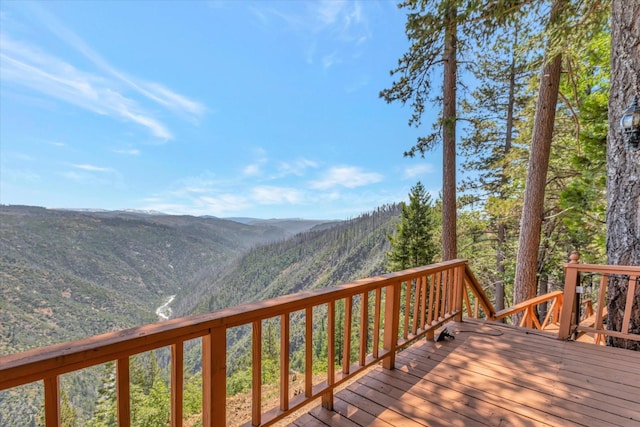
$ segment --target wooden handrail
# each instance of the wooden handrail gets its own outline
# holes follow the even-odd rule
[[[517,313],[522,312],[527,310],[531,307],[551,300],[556,299],[560,296],[563,295],[563,291],[554,291],[522,302],[505,309],[499,311],[495,313],[495,320],[499,320]]]
[[[580,264],[575,262],[565,264],[565,285],[564,294],[565,302],[561,315],[558,339],[569,339],[573,334],[582,332],[593,334],[594,343],[600,343],[603,336],[607,336],[629,340],[640,341],[640,334],[629,333],[633,301],[637,292],[635,288],[640,276],[640,266],[601,265],[589,264]],[[600,284],[598,294],[594,325],[590,326],[576,322],[576,290],[580,280],[580,276],[585,273],[601,275]],[[608,284],[610,276],[615,276],[626,281],[626,301],[621,324],[618,330],[614,330],[613,322],[609,321],[605,328],[604,321],[607,308],[605,304]]]
[[[372,364],[382,361],[385,368],[393,369],[397,350],[423,336],[433,338],[433,330],[446,322],[461,319],[463,283],[469,280],[465,260],[454,260],[360,280],[339,286],[298,293],[209,313],[152,324],[0,357],[0,391],[35,381],[43,381],[45,392],[45,421],[47,427],[59,425],[59,375],[116,360],[116,380],[119,426],[128,427],[130,423],[129,408],[129,356],[168,346],[172,348],[171,371],[172,426],[182,426],[182,370],[184,342],[196,338],[202,338],[203,426],[221,426],[226,424],[226,329],[243,325],[252,325],[253,379],[252,425],[270,425],[315,398],[322,397],[323,406],[332,407],[334,388]],[[288,390],[290,313],[304,311],[306,342],[312,339],[313,307],[327,305],[328,321],[328,361],[327,382],[315,385],[311,384],[312,359],[306,355],[305,393],[290,399]],[[335,356],[335,302],[344,299],[350,329],[354,309],[353,298],[361,295],[361,301],[368,301],[368,292],[374,292],[373,348],[370,354],[361,353],[355,365],[350,367],[351,335],[345,327],[343,354]],[[261,372],[259,367],[262,335],[261,321],[280,317],[281,333],[280,352],[281,356],[280,405],[263,414],[260,401]],[[360,331],[369,331],[368,317],[360,313]],[[342,360],[341,371],[335,371],[334,360]],[[382,350],[377,337],[383,333]],[[384,327],[380,322],[384,303]]]

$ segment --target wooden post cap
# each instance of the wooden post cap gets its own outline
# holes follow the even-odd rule
[[[569,263],[578,263],[580,257],[577,251],[572,251],[572,252],[569,258],[570,259]]]

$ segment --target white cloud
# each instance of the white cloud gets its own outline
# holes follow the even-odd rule
[[[327,69],[331,68],[334,64],[338,64],[342,62],[338,56],[335,52],[332,53],[324,56],[322,59],[323,69]]]
[[[302,193],[298,190],[293,188],[270,186],[261,186],[253,188],[251,194],[253,200],[260,204],[282,204],[280,203],[296,204],[301,203],[303,199]]]
[[[137,156],[141,154],[141,151],[138,149],[116,149],[112,151],[115,153],[125,155]]]
[[[241,196],[234,194],[221,194],[214,196],[203,196],[198,198],[197,206],[207,212],[211,212],[215,215],[225,214],[223,213],[233,212],[245,209],[251,206],[246,197]]]
[[[243,170],[243,174],[246,176],[255,176],[260,174],[260,166],[257,164],[247,165]]]
[[[111,168],[103,167],[87,164],[74,164],[73,167],[86,171],[95,172],[111,172],[114,170]]]
[[[165,125],[160,122],[142,109],[136,101],[126,97],[117,91],[116,85],[100,76],[82,72],[71,65],[59,59],[49,55],[30,45],[17,42],[3,35],[2,40],[2,50],[0,54],[0,72],[3,77],[3,81],[20,85],[44,94],[102,115],[113,116],[128,121],[136,123],[150,130],[153,135],[164,140],[171,139],[172,135]]]
[[[163,140],[173,139],[172,131],[152,113],[142,106],[141,101],[151,101],[178,115],[185,116],[195,122],[207,112],[205,106],[156,82],[152,82],[130,76],[112,65],[86,43],[83,39],[60,23],[55,17],[39,4],[29,2],[29,9],[49,31],[86,58],[97,68],[97,72],[82,71],[66,61],[42,51],[36,46],[14,40],[5,33],[1,33],[0,65],[3,81],[23,86],[51,97],[89,110],[95,113],[118,118],[147,128],[154,136]]]
[[[420,175],[429,174],[433,173],[435,169],[434,169],[433,165],[426,163],[428,164],[422,164],[404,169],[404,178],[406,179],[415,177]]]
[[[361,168],[349,166],[344,166],[340,167],[335,167],[329,170],[322,179],[311,182],[310,184],[313,189],[325,190],[330,188],[337,187],[355,188],[382,181],[383,177],[381,174],[370,172],[364,172]]]
[[[301,158],[291,162],[281,162],[278,167],[279,177],[290,175],[302,176],[308,168],[318,168],[318,163],[314,161],[303,158]]]
[[[248,8],[260,24],[265,27],[282,27],[293,32],[304,41],[303,55],[308,64],[315,63],[316,55],[320,56],[322,66],[326,69],[334,65],[342,62],[341,56],[351,56],[341,50],[335,52],[334,42],[343,43],[342,47],[359,46],[372,36],[360,1],[329,0],[323,1],[300,2],[287,3],[288,7],[292,4],[301,5],[301,8],[287,7],[286,11],[267,3],[259,3]],[[331,45],[331,52],[326,52],[324,47]]]
[[[70,180],[78,182],[81,182],[85,180],[85,175],[74,171],[68,171],[66,172],[62,172],[60,175]]]

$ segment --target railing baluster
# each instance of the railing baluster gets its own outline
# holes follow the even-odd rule
[[[404,306],[405,306],[403,322],[403,338],[406,339],[408,338],[410,318],[411,300],[411,281],[409,280],[403,283],[405,283],[404,289],[405,287],[405,301]],[[402,288],[402,285],[399,286]]]
[[[434,319],[435,304],[434,295],[435,280],[436,276],[434,274],[430,274],[427,280],[429,283],[429,295],[427,305],[427,322],[424,328],[427,330],[426,339],[430,341],[434,341],[434,330],[432,327]]]
[[[377,359],[379,355],[380,326],[381,308],[381,288],[376,288],[375,293],[374,315],[373,336],[373,346],[372,351],[373,357]]]
[[[628,334],[633,304],[635,296],[635,291],[637,276],[631,276],[629,277],[627,285],[627,296],[626,300],[622,326],[621,331],[624,334]]]
[[[327,314],[327,351],[328,355],[327,378],[326,382],[329,389],[322,394],[322,407],[328,410],[333,410],[333,391],[332,387],[335,382],[335,368],[334,364],[335,358],[335,301],[333,300],[328,303]]]
[[[603,323],[605,304],[605,296],[606,298],[608,280],[607,276],[603,274],[601,277],[600,286],[598,294],[598,303],[595,322],[595,327],[598,329],[604,329],[604,323]],[[602,334],[595,334],[594,339],[596,344],[600,344],[600,343],[604,338]]]
[[[446,306],[443,312],[443,317],[445,317],[453,312],[455,303],[454,298],[455,270],[449,269],[445,271],[447,275],[446,288]]]
[[[256,320],[252,322],[252,425],[257,426],[261,424],[262,403],[261,400],[262,374],[262,320]]]
[[[130,427],[130,372],[129,357],[116,360],[116,383],[117,405],[118,427]]]
[[[555,298],[551,301],[551,305],[541,325],[540,329],[543,330],[548,326],[550,321],[553,316],[553,315],[557,310],[558,304],[558,300],[559,299]]]
[[[446,315],[449,310],[450,298],[449,294],[450,284],[450,270],[444,270],[442,273],[442,289],[441,304],[439,318],[444,319]]]
[[[183,381],[184,363],[184,345],[182,341],[171,345],[171,427],[182,427],[183,423],[183,395],[184,385]]]
[[[435,299],[434,316],[434,320],[439,320],[440,316],[441,293],[441,289],[442,283],[441,285],[442,273],[438,272],[435,277]]]
[[[368,347],[368,292],[364,292],[361,296],[360,325],[360,353],[359,362],[360,366],[364,366],[366,362],[366,359]]]
[[[58,427],[60,424],[60,408],[59,377],[57,376],[45,378],[44,381],[45,417],[45,423],[46,427]]]
[[[466,295],[466,291],[464,287],[464,275],[465,265],[461,266],[455,267],[455,293],[454,291],[455,299],[455,304],[454,306],[457,313],[454,319],[456,321],[461,322],[463,317],[462,296],[463,291]]]
[[[417,335],[419,317],[420,295],[420,278],[414,279],[415,285],[415,290],[413,294],[413,305],[412,303],[413,317],[412,329],[411,331],[413,335]]]
[[[383,367],[386,369],[394,369],[395,365],[395,356],[398,338],[399,326],[400,300],[400,282],[396,282],[396,283],[386,286],[385,311],[384,341],[383,343],[384,349],[388,351],[388,356],[387,354],[383,361]]]
[[[421,297],[420,322],[420,326],[422,329],[426,329],[426,312],[427,308],[426,303],[426,297],[427,283],[428,279],[427,276],[420,276],[419,281],[420,279],[421,294],[420,292]]]
[[[477,314],[474,313],[476,312],[472,312],[472,309],[468,293],[465,288],[463,291],[464,306],[465,306],[467,313],[469,317],[473,316],[475,314],[474,318],[477,318]]]
[[[353,302],[353,298],[354,297],[350,296],[345,299],[345,304],[344,311],[345,315],[344,320],[343,348],[342,367],[342,371],[345,375],[349,373],[350,365],[351,341],[352,315]]]
[[[307,307],[305,310],[305,397],[311,397],[313,388],[313,316],[313,307]]]
[[[290,317],[288,312],[281,315],[280,324],[280,404],[280,408],[283,412],[289,409],[289,365],[290,341],[289,337],[290,333]]]
[[[222,427],[226,425],[226,329],[223,327],[211,328],[211,332],[202,338],[202,364],[203,386],[203,427]]]

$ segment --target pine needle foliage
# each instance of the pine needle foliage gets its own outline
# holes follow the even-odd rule
[[[426,191],[422,183],[418,182],[409,192],[409,204],[401,203],[401,220],[396,229],[396,233],[388,236],[392,249],[387,252],[387,271],[397,271],[419,266],[431,264],[437,253],[437,245],[434,239],[434,233],[437,223],[430,195]]]

